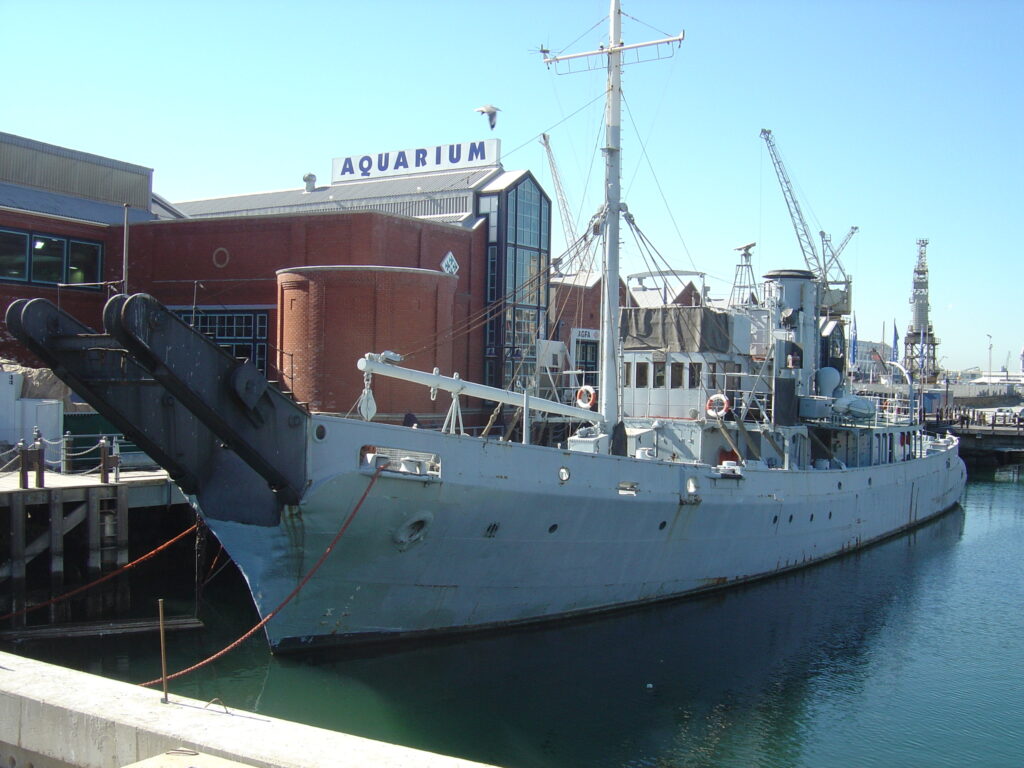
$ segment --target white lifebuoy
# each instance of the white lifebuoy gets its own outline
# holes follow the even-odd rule
[[[595,389],[589,385],[583,385],[577,390],[576,397],[576,403],[578,407],[585,409],[591,409],[597,401],[597,397]]]
[[[723,394],[718,393],[711,396],[708,400],[706,406],[706,412],[709,417],[717,418],[721,419],[730,411],[730,403],[727,397]]]

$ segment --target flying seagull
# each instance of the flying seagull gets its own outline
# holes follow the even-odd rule
[[[488,104],[477,108],[474,111],[478,112],[487,116],[489,121],[490,128],[493,130],[496,124],[496,113],[502,110],[492,105]]]

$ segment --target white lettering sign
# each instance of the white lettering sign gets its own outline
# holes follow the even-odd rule
[[[398,151],[334,158],[332,166],[332,184],[347,181],[436,171],[497,164],[500,157],[500,139],[486,140],[408,149]]]
[[[571,337],[575,340],[589,340],[600,341],[600,331],[595,329],[572,328]]]

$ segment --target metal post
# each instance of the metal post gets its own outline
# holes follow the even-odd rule
[[[67,430],[61,444],[61,474],[70,474],[71,470],[70,461],[70,456],[72,445],[72,433]]]
[[[122,279],[122,292],[128,295],[128,251],[129,233],[128,222],[129,204],[124,202],[123,239]]]
[[[38,438],[33,445],[32,450],[35,458],[36,488],[41,488],[45,487],[45,450],[43,442]]]
[[[529,399],[528,388],[524,387],[523,396],[522,440],[522,444],[529,444],[530,440],[530,432]]]
[[[106,437],[104,436],[99,440],[100,463],[100,479],[102,484],[109,484],[109,476],[108,455],[109,451]]]
[[[161,674],[163,693],[162,703],[168,703],[168,687],[165,634],[164,611],[164,598],[158,598],[159,627],[161,656]]]
[[[17,447],[19,459],[19,489],[28,489],[28,478],[27,449],[23,440],[19,440]]]

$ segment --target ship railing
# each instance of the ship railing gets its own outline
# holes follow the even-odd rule
[[[736,370],[734,364],[720,363],[721,369],[703,372],[700,399],[704,406],[702,415],[715,419],[714,413],[722,411],[720,396],[726,399],[731,419],[739,419],[745,422],[772,423],[774,403],[771,378],[766,375],[743,373]]]
[[[869,426],[881,428],[896,426],[906,426],[918,423],[917,412],[914,402],[905,396],[891,395],[857,394],[858,399],[870,402],[874,409],[870,416],[859,416],[848,409],[840,409],[835,406],[841,398],[825,397],[808,398],[817,403],[817,408],[802,407],[801,416],[806,421],[823,424],[830,424],[838,426],[861,427]]]

